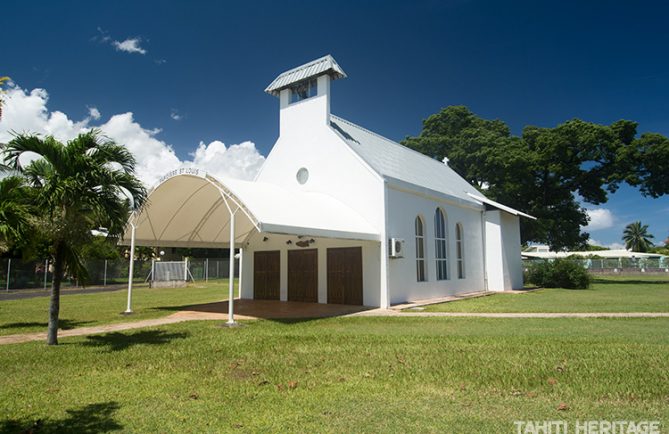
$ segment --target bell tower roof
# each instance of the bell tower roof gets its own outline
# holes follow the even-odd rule
[[[282,73],[277,77],[273,81],[265,90],[266,93],[275,96],[279,96],[281,90],[291,86],[292,84],[327,74],[333,80],[346,77],[345,73],[332,56],[327,55]]]

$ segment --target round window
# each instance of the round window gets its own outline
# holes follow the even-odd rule
[[[303,167],[297,171],[296,178],[299,184],[305,184],[307,181],[309,177],[309,170]]]

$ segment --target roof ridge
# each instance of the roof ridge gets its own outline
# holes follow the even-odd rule
[[[266,87],[265,92],[278,97],[279,91],[293,84],[303,80],[325,74],[330,75],[333,80],[347,77],[341,66],[336,61],[330,53],[317,59],[308,62],[281,73]]]
[[[285,71],[281,73],[277,76],[277,78],[282,76],[313,65],[327,60],[331,60],[334,61],[334,58],[329,54],[326,55],[321,57],[313,60],[306,63]]]

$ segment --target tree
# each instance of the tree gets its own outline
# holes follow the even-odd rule
[[[10,78],[6,76],[0,76],[0,120],[2,117],[2,106],[4,102],[2,98],[2,94],[5,92],[2,89],[2,87],[5,83],[6,82],[10,81]]]
[[[424,120],[422,132],[417,137],[406,137],[402,144],[439,160],[448,157],[448,165],[492,199],[535,216],[538,220],[521,219],[521,233],[524,244],[530,241],[547,244],[554,250],[585,248],[589,235],[580,229],[588,224],[588,215],[581,203],[601,204],[607,201],[609,193],[615,192],[621,182],[640,187],[642,194],[654,197],[669,193],[669,184],[667,162],[669,158],[669,140],[657,134],[645,134],[636,139],[637,123],[623,119],[610,125],[600,125],[573,119],[553,128],[525,127],[521,136],[513,136],[503,121],[481,119],[464,106],[450,106]]]
[[[31,212],[28,200],[28,191],[23,178],[16,176],[10,176],[0,180],[0,253],[7,252],[18,241],[24,239],[29,230]]]
[[[146,199],[146,190],[134,174],[135,160],[131,153],[124,147],[103,138],[97,130],[80,135],[64,145],[52,137],[41,138],[34,135],[18,135],[7,144],[3,154],[5,163],[23,177],[32,192],[31,200],[35,214],[34,230],[44,239],[49,240],[54,270],[50,302],[47,342],[50,346],[57,344],[57,339],[61,284],[66,272],[85,282],[87,275],[82,262],[81,249],[91,238],[91,228],[106,227],[111,236],[121,236],[131,210],[139,209]],[[25,153],[37,154],[37,158],[26,164],[20,157]]]
[[[642,225],[640,221],[636,221],[627,225],[624,230],[622,239],[625,243],[626,249],[638,252],[647,252],[653,245],[652,241],[653,235],[648,233],[648,225]]]

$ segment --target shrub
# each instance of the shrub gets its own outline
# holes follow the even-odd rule
[[[591,277],[586,269],[577,261],[562,259],[557,259],[550,262],[547,261],[534,264],[529,268],[527,275],[529,282],[538,286],[573,289],[585,289],[589,287],[591,282]]]

